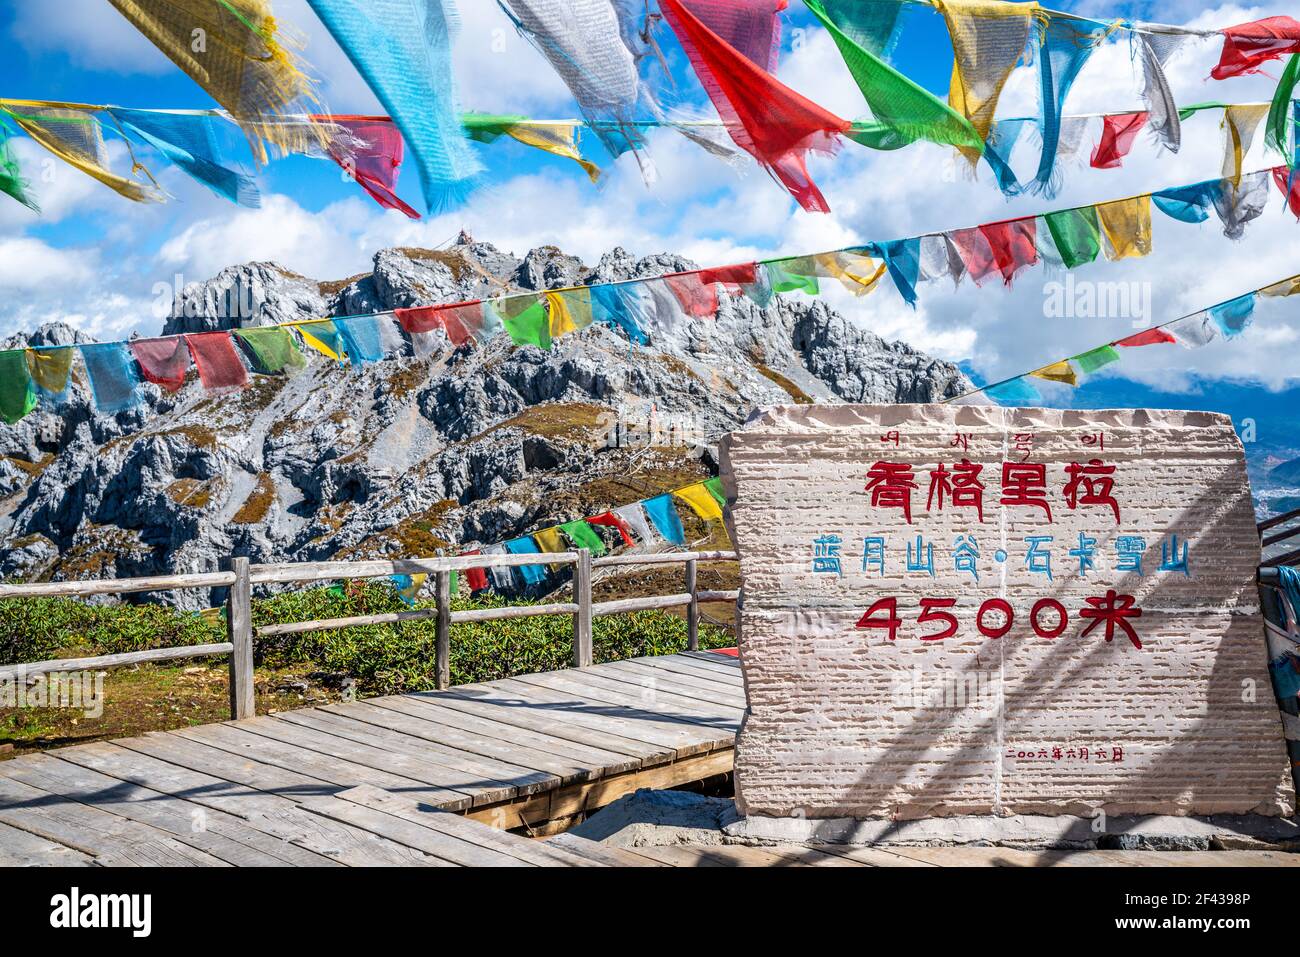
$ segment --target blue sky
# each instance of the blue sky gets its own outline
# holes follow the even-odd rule
[[[707,264],[833,248],[1116,198],[1220,175],[1224,136],[1215,113],[1186,121],[1183,150],[1172,155],[1142,136],[1121,170],[1069,167],[1060,197],[1003,199],[983,170],[971,181],[949,151],[923,143],[895,153],[874,153],[853,144],[811,166],[834,211],[822,216],[803,213],[753,164],[739,173],[667,130],[652,135],[648,149],[656,179],[648,186],[630,156],[613,164],[602,188],[593,188],[577,166],[507,142],[477,147],[488,170],[464,207],[414,223],[374,205],[330,163],[298,157],[274,162],[258,173],[264,199],[261,210],[234,208],[157,161],[151,165],[175,200],[163,206],[133,205],[19,137],[13,141],[45,209],[39,217],[0,196],[0,334],[63,318],[104,339],[157,328],[155,285],[202,280],[234,262],[271,259],[312,278],[333,279],[364,272],[379,247],[441,244],[463,229],[516,253],[551,242],[592,262],[616,243],[640,255],[672,249]],[[886,287],[863,299],[836,296],[834,304],[863,327],[958,362],[984,381],[1013,375],[1300,271],[1297,225],[1277,195],[1239,243],[1226,239],[1214,220],[1195,227],[1156,216],[1154,252],[1145,259],[1093,264],[1074,272],[1076,283],[1138,283],[1148,307],[1139,317],[1050,317],[1044,305],[1055,277],[1040,267],[1023,273],[1011,288],[925,285],[916,311]],[[57,17],[44,0],[0,0],[0,96],[174,108],[212,106],[208,96],[131,28],[104,0],[60,0]],[[1295,363],[1300,304],[1276,299],[1264,305],[1244,337],[1192,352],[1169,346],[1134,351],[1077,392],[1049,391],[1051,403],[1096,406],[1139,404],[1212,408],[1274,424],[1259,437],[1288,446],[1300,389]],[[455,51],[460,97],[464,108],[553,118],[577,115],[571,96],[541,57],[519,38],[493,2],[461,0],[462,31]],[[780,76],[785,82],[844,117],[868,112],[828,37],[795,0],[787,14]],[[278,19],[300,31],[326,105],[337,112],[383,112],[303,0],[274,0]],[[1220,42],[1193,42],[1169,67],[1177,101],[1268,101],[1276,81],[1265,76],[1209,81]],[[1114,3],[1061,3],[1062,8],[1099,17],[1130,17],[1215,28],[1290,11],[1282,4]],[[1117,111],[1141,106],[1127,44],[1111,43],[1093,56],[1067,102],[1067,113]],[[952,58],[942,19],[926,7],[911,6],[894,63],[940,95],[946,88]],[[1034,68],[1019,68],[1008,85],[998,116],[1034,114],[1037,108]],[[706,102],[665,28],[680,103],[701,108]],[[1276,164],[1258,142],[1245,161],[1247,170]],[[414,174],[408,172],[398,191],[420,207]],[[1021,170],[1035,162],[1031,145],[1016,156]],[[589,136],[585,152],[603,163],[600,146]]]

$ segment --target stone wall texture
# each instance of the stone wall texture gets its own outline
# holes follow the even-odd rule
[[[1279,716],[1270,686],[1254,577],[1260,550],[1242,448],[1228,417],[1211,413],[1138,410],[1071,411],[944,405],[816,405],[765,409],[723,440],[721,457],[729,526],[741,558],[740,650],[750,708],[736,748],[736,785],[742,812],[772,816],[912,818],[955,814],[1289,813],[1294,805]],[[1012,504],[1021,478],[1042,464],[1046,506]],[[951,485],[963,458],[981,467],[963,497]],[[1128,596],[1141,617],[1115,617]],[[904,467],[873,485],[881,463]],[[909,470],[916,488],[900,487],[896,476]],[[890,635],[890,598],[899,624]],[[972,495],[982,494],[982,522]],[[1011,628],[999,636],[1010,606]]]

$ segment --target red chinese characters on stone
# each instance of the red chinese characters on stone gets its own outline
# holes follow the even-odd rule
[[[930,471],[930,482],[926,509],[942,511],[946,495],[954,507],[970,507],[976,510],[979,522],[984,523],[982,508],[984,485],[978,480],[983,467],[964,458],[949,470],[941,463]]]
[[[1074,461],[1065,467],[1068,481],[1063,490],[1064,497],[1069,508],[1073,510],[1080,505],[1107,505],[1111,508],[1117,525],[1120,523],[1120,508],[1112,493],[1115,485],[1113,476],[1116,470],[1114,465],[1105,465],[1102,460],[1093,458],[1084,465]]]
[[[1090,597],[1085,600],[1090,607],[1079,610],[1079,617],[1090,620],[1090,624],[1081,632],[1081,637],[1086,637],[1101,624],[1105,624],[1105,641],[1110,642],[1113,638],[1116,627],[1123,631],[1135,648],[1142,649],[1142,644],[1135,630],[1127,619],[1141,617],[1143,613],[1141,607],[1135,607],[1135,598],[1130,595],[1119,594],[1113,590],[1108,590],[1104,597]]]
[[[900,508],[908,524],[912,523],[911,510],[911,502],[912,492],[918,487],[911,467],[908,463],[876,462],[868,472],[865,490],[871,493],[871,507]]]
[[[1034,507],[1041,508],[1045,514],[1048,521],[1052,520],[1051,508],[1046,498],[1046,466],[1042,463],[1024,463],[1004,462],[1002,472],[1002,492],[1000,503],[1004,505]]]

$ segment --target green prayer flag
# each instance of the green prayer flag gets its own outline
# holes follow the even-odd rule
[[[543,300],[530,297],[508,297],[500,300],[499,313],[506,331],[511,337],[515,345],[535,345],[545,350],[549,350],[551,346],[549,319]]]
[[[968,120],[937,97],[888,65],[881,56],[895,27],[900,3],[862,3],[857,0],[805,0],[806,6],[828,30],[853,78],[870,106],[875,120],[904,141],[923,139],[942,144],[966,147],[981,153],[984,148],[983,139]],[[888,149],[897,148],[895,139],[884,135],[884,129],[864,127],[849,131],[850,138],[865,145]]]
[[[37,394],[31,379],[25,349],[0,351],[0,419],[9,424],[14,424],[30,413],[37,403]]]
[[[804,291],[811,295],[818,295],[819,285],[815,273],[815,267],[807,258],[799,259],[767,262],[763,264],[767,272],[771,289],[776,292]]]
[[[707,480],[703,483],[707,491],[713,496],[720,506],[726,506],[726,501],[720,477],[714,477]]]
[[[1044,217],[1063,264],[1069,268],[1094,261],[1100,252],[1100,227],[1095,207],[1088,207],[1046,214]]]
[[[585,520],[578,520],[559,525],[560,528],[576,547],[589,549],[594,557],[603,555],[607,550],[601,538]]]
[[[518,114],[489,114],[476,112],[463,114],[461,118],[461,123],[468,138],[477,142],[491,143],[503,135],[507,135],[513,126],[527,121],[528,117]]]
[[[1266,128],[1266,144],[1284,156],[1289,156],[1288,147],[1288,127],[1291,123],[1291,103],[1296,86],[1300,79],[1300,54],[1293,54],[1283,72],[1270,107]]]
[[[232,330],[236,337],[245,344],[256,360],[258,367],[257,371],[267,374],[285,372],[290,374],[306,367],[306,361],[294,343],[293,339],[286,329],[275,327],[251,327]]]
[[[39,213],[39,207],[28,193],[29,183],[22,175],[20,166],[9,145],[9,134],[4,125],[0,123],[0,190],[31,209]]]
[[[1072,361],[1076,362],[1082,371],[1089,374],[1104,366],[1120,359],[1120,353],[1110,345],[1106,345],[1077,356],[1072,357]]]

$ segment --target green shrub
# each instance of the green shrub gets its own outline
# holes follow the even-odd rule
[[[158,605],[89,605],[73,598],[0,599],[0,664],[6,664],[224,641],[226,627],[220,614],[185,612]],[[435,626],[432,618],[397,623],[256,638],[257,663],[274,667],[310,662],[322,670],[352,674],[364,695],[432,689],[435,675]],[[572,617],[549,615],[452,626],[450,667],[454,685],[567,667],[572,657]],[[253,626],[378,614],[409,609],[386,582],[357,583],[285,593],[253,602]],[[593,622],[593,651],[596,662],[678,652],[686,648],[686,621],[657,610],[599,617]],[[477,598],[453,597],[454,611],[527,603],[488,595]],[[727,647],[734,643],[729,631],[702,622],[699,645],[703,648]],[[432,601],[419,601],[415,608],[433,608]]]

